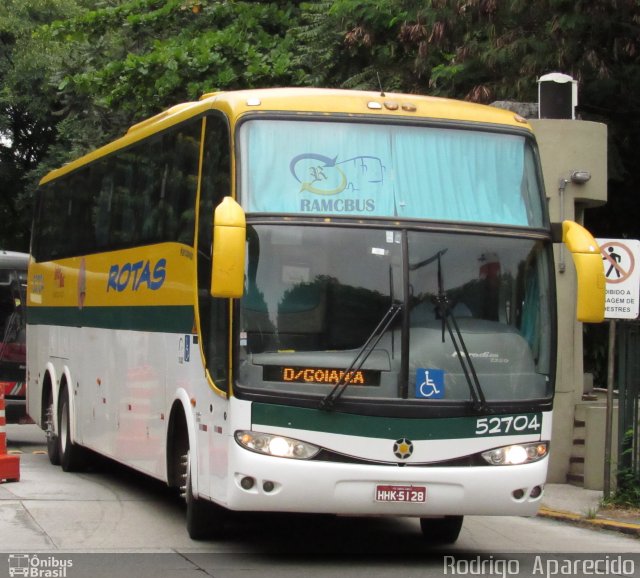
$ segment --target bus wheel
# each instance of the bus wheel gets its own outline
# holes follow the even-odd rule
[[[82,448],[71,442],[70,433],[70,411],[69,396],[67,387],[62,387],[60,398],[58,435],[59,447],[59,457],[62,468],[65,472],[75,471],[82,468],[83,463]]]
[[[46,400],[45,429],[47,444],[47,453],[51,464],[56,465],[60,465],[60,457],[58,437],[55,433],[54,428],[54,416],[53,395],[51,390],[49,390]]]
[[[420,524],[423,536],[431,544],[453,544],[457,540],[463,524],[463,516],[446,516],[442,518],[420,518]]]
[[[189,451],[183,458],[183,462],[186,470],[185,477],[184,495],[186,502],[186,520],[187,530],[191,539],[196,540],[202,540],[210,538],[220,539],[224,532],[224,510],[220,507],[212,503],[205,500],[196,498],[193,494],[192,483],[191,455]]]

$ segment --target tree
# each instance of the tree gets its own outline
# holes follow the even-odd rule
[[[205,92],[244,88],[266,84],[290,84],[294,78],[290,62],[291,50],[286,34],[297,11],[294,2],[229,2],[213,0],[125,0],[118,5],[87,12],[74,19],[57,21],[39,33],[53,47],[66,50],[60,67],[50,71],[49,80],[57,88],[63,107],[63,120],[59,126],[60,140],[76,154],[118,135],[131,124],[159,112],[175,103],[197,99]]]
[[[557,69],[579,80],[581,118],[607,123],[609,132],[609,203],[602,209],[588,211],[587,224],[598,236],[640,238],[640,222],[637,218],[640,177],[635,169],[637,152],[640,148],[640,67],[636,64],[640,51],[640,2],[636,0],[473,0],[336,0],[304,4],[303,24],[297,31],[303,47],[297,61],[307,70],[307,83],[373,89],[381,88],[460,98],[483,103],[499,100],[537,101],[537,77]]]
[[[4,88],[0,97],[0,134],[6,135],[0,160],[0,177],[6,184],[7,210],[13,218],[7,220],[20,229],[21,235],[0,233],[0,241],[12,240],[11,249],[27,249],[31,213],[29,204],[38,179],[50,170],[124,133],[127,127],[176,103],[196,99],[207,92],[265,85],[296,84],[300,73],[291,64],[293,48],[288,33],[299,13],[298,2],[264,2],[209,0],[8,0],[0,10],[1,69]],[[0,200],[0,216],[5,211]]]
[[[610,133],[609,205],[587,217],[597,235],[640,237],[640,224],[633,218],[640,178],[633,169],[640,138],[640,68],[636,63],[640,47],[640,0],[355,0],[278,1],[200,0],[5,0],[0,8],[0,136],[0,181],[3,185],[0,212],[7,224],[0,240],[13,239],[25,249],[30,216],[25,205],[38,179],[44,172],[123,133],[129,125],[181,101],[197,99],[204,92],[261,86],[288,85],[336,86],[424,93],[488,103],[497,100],[535,101],[538,76],[557,69],[570,74],[580,81],[580,113],[583,118],[606,122]]]
[[[29,230],[31,219],[31,208],[27,191],[31,189],[32,174],[55,139],[55,130],[57,119],[54,113],[55,91],[51,91],[42,81],[44,72],[56,65],[55,55],[48,51],[44,51],[42,44],[33,38],[34,31],[44,24],[63,17],[78,13],[82,10],[80,3],[73,0],[5,0],[0,7],[0,79],[2,88],[0,92],[0,217],[2,224],[0,235],[0,247],[15,250],[28,250]]]

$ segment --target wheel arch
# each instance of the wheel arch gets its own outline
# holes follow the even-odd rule
[[[195,426],[189,398],[184,390],[180,390],[176,395],[170,410],[169,421],[167,428],[166,449],[167,484],[171,487],[179,488],[185,482],[180,478],[184,468],[181,464],[182,457],[188,449],[193,453],[196,449],[196,443]],[[197,460],[191,459],[192,473],[197,481]]]
[[[73,443],[77,443],[78,436],[77,433],[77,418],[75,394],[69,368],[66,365],[63,369],[58,388],[58,394],[54,399],[56,425],[58,423],[60,408],[59,406],[62,388],[66,388],[68,393],[69,411],[69,425],[70,441]]]
[[[39,424],[41,428],[44,428],[46,421],[46,415],[47,411],[46,402],[49,392],[52,394],[54,419],[53,423],[54,430],[57,434],[58,407],[59,389],[55,367],[49,362],[46,366],[42,380],[42,384],[40,402],[40,420]]]

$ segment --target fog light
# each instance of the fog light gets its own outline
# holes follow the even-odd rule
[[[536,499],[537,498],[541,495],[543,491],[543,487],[541,486],[536,486],[531,490],[530,497]]]
[[[518,489],[512,492],[512,494],[513,498],[517,500],[521,500],[524,496],[525,493],[523,489]]]
[[[263,490],[267,493],[269,493],[273,491],[275,487],[275,484],[271,481],[264,481],[263,484]]]
[[[255,479],[251,477],[247,476],[246,476],[241,479],[240,484],[243,489],[248,490],[252,489],[255,483]]]

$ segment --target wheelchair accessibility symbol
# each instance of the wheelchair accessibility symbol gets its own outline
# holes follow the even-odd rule
[[[444,370],[427,368],[418,368],[416,375],[416,384],[415,397],[423,399],[442,399],[445,395],[445,389]]]

